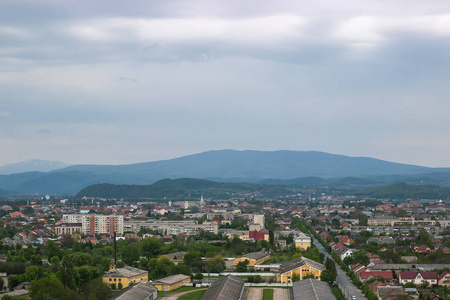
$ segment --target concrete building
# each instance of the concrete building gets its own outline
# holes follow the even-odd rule
[[[202,224],[197,224],[197,222],[193,220],[167,221],[152,220],[140,221],[135,220],[125,221],[124,226],[125,230],[128,231],[138,232],[144,228],[152,230],[159,231],[163,234],[170,235],[177,235],[181,233],[186,233],[186,235],[196,235],[203,231],[207,231],[212,233],[217,234],[219,225],[217,223],[209,222],[205,222]]]
[[[179,275],[175,275],[163,278],[152,282],[152,283],[158,290],[159,291],[170,291],[176,289],[180,287],[185,283],[189,283],[190,281],[190,276],[185,275],[181,274],[177,274]]]
[[[265,216],[262,214],[256,214],[254,215],[253,216],[253,223],[256,224],[260,224],[264,229],[265,220]]]
[[[82,227],[82,233],[87,235],[102,234],[106,234],[113,235],[115,231],[118,235],[122,235],[124,231],[124,221],[122,215],[101,215],[93,214],[89,215],[85,214],[64,214],[62,220],[63,223],[81,223]]]
[[[262,264],[265,260],[266,261],[270,259],[270,254],[263,252],[252,252],[254,253],[249,253],[241,257],[233,259],[233,266],[236,266],[239,262],[247,260],[249,261],[249,264],[246,266],[253,267],[256,265]]]
[[[57,235],[70,235],[81,234],[82,232],[82,223],[64,223],[60,225],[54,227],[56,236]]]
[[[148,282],[148,271],[143,270],[127,266],[125,267],[111,270],[103,276],[103,282],[107,284],[111,287],[113,283],[117,288],[120,282],[123,287],[128,287],[131,283],[136,284],[134,283],[144,282],[144,283]]]
[[[302,232],[300,232],[294,237],[294,241],[295,245],[296,248],[305,249],[305,250],[311,246],[311,239],[309,236]]]

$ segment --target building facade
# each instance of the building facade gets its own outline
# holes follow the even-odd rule
[[[122,215],[117,215],[77,214],[69,214],[63,215],[62,222],[65,223],[81,223],[81,230],[83,234],[87,235],[104,234],[108,234],[112,236],[115,231],[117,235],[123,235],[124,229],[124,221]]]

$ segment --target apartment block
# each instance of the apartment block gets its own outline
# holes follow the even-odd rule
[[[62,222],[65,223],[81,223],[81,229],[82,233],[87,235],[102,234],[106,234],[113,235],[115,231],[117,235],[122,235],[124,231],[124,221],[122,215],[114,215],[74,214],[63,215]]]

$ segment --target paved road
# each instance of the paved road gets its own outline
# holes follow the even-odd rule
[[[337,274],[337,281],[340,288],[346,298],[346,299],[351,300],[353,295],[354,296],[355,296],[357,300],[362,300],[367,299],[367,298],[363,296],[360,290],[356,288],[356,287],[350,280],[350,279],[344,271],[340,268],[338,264],[336,264]],[[328,257],[332,258],[319,242],[315,239],[314,240],[314,244],[319,250],[321,252],[325,254],[325,259]]]
[[[273,300],[290,300],[289,294],[289,290],[288,289],[278,288],[272,288],[273,290]],[[248,288],[249,292],[248,293],[247,300],[262,300],[263,293],[263,289],[266,289],[266,288]],[[271,288],[267,287],[267,289]]]

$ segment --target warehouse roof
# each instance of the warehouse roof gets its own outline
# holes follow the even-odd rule
[[[303,257],[301,257],[286,263],[280,266],[280,271],[278,271],[282,274],[290,271],[294,269],[296,269],[305,265],[320,271],[324,271],[326,269],[324,265],[310,259]]]
[[[189,278],[190,280],[190,276],[185,275],[181,274],[176,274],[178,275],[174,275],[167,277],[154,281],[153,282],[154,286],[156,284],[173,284]]]
[[[333,293],[328,283],[321,281],[309,278],[309,279],[300,280],[293,283],[293,290],[294,300],[302,300],[306,299],[311,300],[335,300],[336,298]]]
[[[205,293],[201,299],[202,300],[238,300],[241,298],[244,288],[244,280],[238,277],[231,275],[229,275],[218,279],[214,281]]]
[[[143,270],[127,266],[125,266],[125,267],[117,269],[111,270],[104,275],[104,277],[128,277],[126,278],[133,277],[138,275],[142,275],[149,272],[144,270]]]
[[[148,283],[144,283],[142,282],[135,285],[129,287],[121,291],[113,296],[110,300],[142,300],[146,299],[149,295],[154,294],[155,297],[151,298],[152,299],[156,298],[157,293],[157,289],[153,286]]]
[[[263,252],[259,251],[261,252],[257,252],[249,253],[248,254],[241,256],[243,257],[251,259],[259,260],[259,259],[269,256],[270,254]]]

